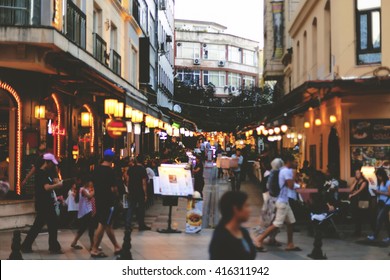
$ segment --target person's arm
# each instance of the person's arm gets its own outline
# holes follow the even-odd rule
[[[81,194],[82,192],[82,195],[88,198],[89,199],[90,199],[94,196],[94,192],[93,191],[89,191],[84,188],[83,187]]]
[[[285,180],[285,184],[290,190],[294,190],[295,181],[294,178],[294,174],[291,170],[291,175],[290,172],[284,175],[286,176]]]
[[[148,197],[147,196],[147,178],[143,178],[142,183],[145,196],[145,201],[146,201]]]
[[[201,168],[199,167],[195,169],[193,169],[193,173],[195,174],[199,172],[200,172]]]
[[[356,196],[357,195],[363,191],[367,186],[367,182],[363,182],[358,190],[350,195],[350,197]]]
[[[35,165],[33,165],[31,169],[28,174],[27,174],[25,178],[21,183],[22,186],[24,186],[34,173],[35,173],[36,169]]]
[[[46,191],[50,191],[61,188],[63,185],[63,181],[59,181],[59,182],[52,184],[46,184],[45,183],[44,188]]]
[[[390,183],[389,183],[385,186],[387,186],[387,192],[382,192],[378,190],[374,192],[377,193],[375,194],[382,195],[390,197]]]
[[[351,184],[350,189],[350,193],[352,194],[357,183],[357,180],[356,180]]]

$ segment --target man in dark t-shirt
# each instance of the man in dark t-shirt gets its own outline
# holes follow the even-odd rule
[[[126,230],[130,230],[131,226],[133,211],[136,210],[139,227],[140,231],[150,230],[151,228],[146,225],[144,220],[145,216],[145,204],[147,200],[147,182],[148,178],[146,170],[141,164],[138,164],[136,158],[131,158],[129,164],[129,168],[127,173],[128,177],[128,182],[127,186],[129,191],[128,198],[129,205],[126,218]]]
[[[104,258],[108,255],[98,250],[105,231],[114,247],[114,253],[119,255],[121,248],[117,241],[113,230],[112,223],[114,215],[115,207],[114,208],[115,202],[114,193],[117,186],[115,174],[112,165],[115,155],[112,150],[109,149],[104,152],[104,160],[102,164],[95,168],[93,178],[95,192],[96,212],[97,219],[99,223],[98,227],[95,232],[94,243],[91,252],[91,257],[96,258]]]
[[[57,231],[58,227],[57,222],[57,216],[55,206],[56,195],[54,190],[63,187],[63,181],[59,181],[57,177],[53,175],[53,171],[58,163],[54,155],[49,153],[43,155],[43,165],[35,171],[35,198],[36,218],[23,243],[22,244],[22,252],[27,253],[32,253],[32,245],[37,236],[45,224],[47,224],[49,236],[49,251],[54,254],[62,253],[60,244],[57,239]]]

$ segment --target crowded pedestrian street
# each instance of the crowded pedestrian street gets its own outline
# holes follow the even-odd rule
[[[154,205],[147,210],[145,222],[152,225],[152,231],[140,232],[135,228],[132,233],[132,247],[131,251],[134,259],[139,260],[203,260],[208,258],[208,247],[213,232],[213,228],[204,228],[199,234],[180,234],[166,235],[158,233],[157,229],[166,227],[168,216],[168,209],[162,205],[162,200],[157,200]],[[388,253],[390,247],[380,247],[357,244],[358,238],[351,237],[353,230],[351,226],[345,225],[339,229],[343,234],[343,238],[328,238],[324,240],[323,250],[330,260],[368,259],[384,260],[389,259]],[[23,254],[23,258],[27,260],[87,260],[92,258],[88,249],[89,241],[87,236],[82,237],[79,243],[84,249],[76,250],[69,247],[77,231],[69,229],[60,229],[58,239],[63,248],[64,254],[56,255],[50,254],[47,250],[47,232],[42,232],[38,237],[33,245],[33,254]],[[300,231],[295,233],[295,241],[303,250],[299,252],[287,252],[281,247],[271,247],[267,253],[258,253],[256,259],[261,260],[309,260],[308,255],[313,248],[313,237],[309,236],[306,225],[297,226]],[[249,181],[242,184],[242,190],[249,194],[249,200],[252,213],[250,219],[244,226],[255,236],[259,226],[259,215],[262,205],[262,194],[258,187]],[[185,231],[187,199],[179,199],[179,205],[173,210],[173,225],[180,230]],[[0,259],[7,259],[11,251],[12,231],[1,231],[0,236]],[[230,188],[229,184],[223,179],[219,179],[217,185],[213,187],[217,189],[216,195],[220,196]],[[109,239],[104,239],[100,247],[106,252],[110,252],[108,259],[115,259]],[[206,185],[204,192],[206,202],[210,197],[212,185]],[[115,232],[118,240],[122,241],[124,229],[119,227]],[[278,236],[279,241],[285,245],[286,241],[285,229]],[[218,215],[218,210],[213,214]]]
[[[8,0],[0,0],[0,260],[8,264],[7,273],[15,279],[31,277],[43,280],[56,277],[53,271],[75,264],[57,278],[94,278],[115,280],[114,276],[181,276],[182,268],[191,265],[185,278],[216,280],[231,275],[240,279],[258,276],[272,276],[276,279],[313,277],[366,279],[387,268],[390,258],[390,41],[390,0]],[[44,270],[45,261],[33,268],[38,274],[28,275],[34,260],[59,260]],[[97,265],[102,260],[118,260],[107,267]],[[317,260],[334,261],[329,269]],[[22,261],[27,260],[25,269],[16,270]]]

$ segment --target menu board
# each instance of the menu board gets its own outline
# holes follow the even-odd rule
[[[354,176],[354,172],[359,169],[363,166],[374,166],[376,169],[381,167],[386,169],[390,169],[390,146],[351,146],[351,176]]]
[[[165,196],[179,196],[186,197],[193,194],[194,190],[191,171],[186,168],[186,165],[177,165],[163,164],[158,169],[159,173],[159,177],[155,177],[154,182],[154,193],[159,194]]]
[[[354,145],[357,144],[381,144],[390,145],[390,119],[370,119],[366,120],[350,120],[350,144]]]

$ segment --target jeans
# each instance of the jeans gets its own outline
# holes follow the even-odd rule
[[[145,225],[144,219],[145,217],[145,201],[141,200],[139,201],[129,200],[128,207],[127,212],[126,210],[125,226],[125,230],[129,230],[131,229],[132,221],[132,217],[135,210],[136,213],[139,227],[144,227]]]
[[[231,183],[232,187],[232,191],[240,191],[241,185],[241,172],[239,171],[234,171],[233,174],[234,172],[234,177],[232,179]]]
[[[43,211],[41,210],[37,211],[36,217],[32,226],[28,232],[26,238],[22,244],[22,248],[27,250],[31,249],[33,243],[45,224],[47,224],[49,237],[49,251],[57,251],[61,249],[61,247],[57,239],[57,235],[58,225],[57,217],[54,209],[50,209]]]
[[[378,237],[382,227],[384,226],[385,224],[388,235],[389,238],[390,236],[390,223],[389,219],[390,205],[383,205],[379,210],[377,218],[377,222],[375,231],[374,235],[376,238]]]

